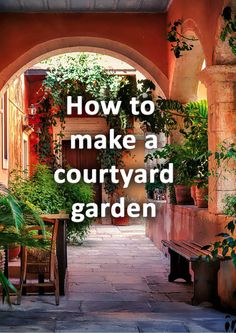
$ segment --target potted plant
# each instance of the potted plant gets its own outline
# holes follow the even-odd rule
[[[52,169],[45,165],[36,165],[34,169],[33,173],[30,177],[26,177],[22,172],[16,171],[12,172],[11,175],[10,188],[16,197],[29,205],[40,214],[47,214],[70,213],[72,205],[76,202],[88,203],[93,201],[94,193],[92,186],[81,181],[77,184],[73,184],[66,182],[63,184],[57,184],[54,180]],[[74,243],[72,244],[80,244],[84,239],[93,221],[91,218],[85,218],[82,223],[67,223],[67,240]]]
[[[185,205],[192,204],[192,199],[190,191],[190,187],[186,184],[185,186],[182,182],[182,184],[177,184],[174,186],[175,190],[176,201],[178,205]]]
[[[1,258],[0,277],[0,284],[1,284],[8,303],[11,304],[10,299],[10,292],[16,293],[17,291],[10,281],[8,280],[4,274],[3,265],[3,261],[2,248],[7,247],[12,244],[17,244],[26,246],[37,247],[45,247],[47,244],[43,242],[40,242],[36,239],[32,239],[31,235],[28,233],[27,228],[30,224],[39,224],[43,230],[45,230],[43,222],[37,213],[28,205],[21,201],[16,199],[1,183],[0,186],[0,224],[1,228],[0,237],[0,245],[1,249],[0,254]]]
[[[113,217],[113,219],[112,220],[114,225],[119,226],[127,226],[129,223],[129,216],[127,214],[123,217]]]
[[[199,208],[207,208],[208,206],[208,184],[206,183],[202,180],[203,181],[198,182],[195,188],[195,194],[196,206]]]
[[[148,182],[145,185],[145,187],[147,194],[148,199],[158,200],[158,196],[160,196],[165,197],[166,189],[166,184],[165,184],[161,182],[159,177],[157,176],[154,183]],[[159,193],[160,195],[157,194]]]
[[[127,196],[125,196],[125,215],[122,217],[112,217],[112,223],[117,226],[127,226],[129,223],[129,217],[127,213],[127,207],[129,203],[134,202]],[[115,196],[117,200],[117,202],[120,196],[118,193],[115,193]]]
[[[208,206],[208,158],[209,154],[210,153],[206,152],[201,155],[202,156],[197,156],[196,160],[196,170],[192,173],[196,173],[196,174],[193,178],[191,185],[191,195],[194,201],[194,204],[199,208],[207,208]]]
[[[16,243],[11,243],[13,244],[9,244],[8,249],[8,257],[9,261],[17,261],[18,259],[18,257],[20,253],[21,249],[20,245]]]
[[[193,202],[191,197],[190,188],[190,180],[192,177],[192,172],[194,161],[192,157],[191,152],[188,148],[183,145],[182,146],[178,145],[172,145],[171,152],[169,156],[169,162],[172,162],[174,166],[174,185],[176,200],[177,204],[183,205],[188,204],[192,204]]]
[[[146,155],[145,160],[146,163],[148,159],[152,160],[156,159],[164,161],[163,166],[169,163],[173,163],[174,169],[174,190],[177,204],[192,204],[192,199],[190,193],[190,180],[192,177],[192,171],[191,173],[193,161],[190,148],[189,149],[183,145],[173,144],[167,144],[161,149],[157,149],[154,153]]]

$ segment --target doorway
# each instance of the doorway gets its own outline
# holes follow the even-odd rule
[[[70,140],[63,140],[62,143],[62,155],[63,167],[69,166],[72,168],[80,169],[81,173],[84,169],[88,169],[89,171],[93,169],[99,170],[101,168],[100,163],[98,159],[99,151],[94,148],[87,150],[89,149],[71,149],[71,144]],[[94,184],[93,183],[94,191],[94,202],[98,204],[102,203],[102,184],[98,183]]]

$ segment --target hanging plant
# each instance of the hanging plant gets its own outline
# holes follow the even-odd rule
[[[58,167],[62,150],[61,147],[61,140],[53,140],[53,126],[60,125],[59,139],[63,139],[65,126],[65,120],[67,109],[67,96],[69,95],[76,99],[79,96],[83,96],[83,102],[93,99],[97,101],[122,101],[122,106],[119,115],[104,115],[102,112],[98,115],[105,117],[109,128],[113,128],[116,134],[126,134],[127,130],[133,128],[133,118],[131,114],[129,102],[132,96],[136,96],[136,82],[134,77],[128,76],[118,76],[106,70],[96,62],[97,56],[89,56],[85,54],[81,54],[77,57],[65,55],[46,61],[49,69],[43,82],[44,98],[40,101],[37,114],[39,119],[38,125],[39,131],[38,130],[39,142],[34,146],[40,162],[48,165],[53,169]],[[104,168],[112,162],[117,166],[122,165],[122,161],[125,150],[120,151],[114,150],[103,150],[99,156]],[[107,177],[105,184],[105,190],[109,196],[117,190],[117,185],[111,183],[110,179]]]
[[[155,110],[153,114],[149,115],[143,115],[141,112],[137,118],[137,119],[143,123],[148,131],[157,134],[164,133],[168,137],[172,131],[177,129],[178,125],[177,118],[183,118],[184,127],[187,128],[193,125],[195,121],[207,123],[207,101],[202,101],[194,102],[183,104],[177,100],[165,99],[160,96],[155,100]],[[150,89],[145,92],[146,93],[141,92],[139,99],[140,103],[145,100],[153,100],[152,93]],[[204,124],[204,128],[206,127]]]
[[[173,23],[174,24],[169,23],[169,26],[168,24],[169,30],[167,35],[167,39],[171,44],[171,50],[174,54],[176,58],[178,58],[182,56],[181,52],[186,51],[190,51],[192,50],[194,46],[192,42],[199,40],[193,37],[188,37],[184,35],[181,33],[181,29],[183,22],[180,18]]]
[[[227,6],[228,7],[225,7],[223,11],[222,16],[224,20],[224,26],[222,29],[220,37],[222,41],[226,41],[227,39],[230,48],[231,48],[233,54],[236,55],[236,16],[235,14],[233,18],[232,15],[232,11],[231,7]]]
[[[37,116],[38,114],[38,124],[37,122],[38,130],[37,132],[39,140],[35,145],[35,150],[37,154],[40,163],[49,165],[53,169],[55,169],[57,165],[57,155],[54,151],[53,143],[54,144],[52,132],[52,127],[56,125],[57,121],[56,120],[56,115],[52,111],[52,102],[50,96],[46,96],[42,100],[38,105]]]

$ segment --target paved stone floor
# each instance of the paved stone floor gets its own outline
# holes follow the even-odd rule
[[[13,306],[11,310],[5,306],[0,307],[0,333],[11,332],[31,333],[36,332],[86,333],[115,332],[119,333],[184,332],[224,332],[224,320],[225,314],[213,309],[209,304],[195,307],[190,304],[192,293],[192,286],[182,282],[174,283],[167,283],[168,261],[144,234],[144,225],[136,225],[120,227],[96,225],[92,228],[89,237],[81,247],[69,247],[68,251],[69,263],[69,292],[67,296],[61,298],[61,304],[57,308],[54,304],[54,296],[27,296],[23,297],[21,306]]]

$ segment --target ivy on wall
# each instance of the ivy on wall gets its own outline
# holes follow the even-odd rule
[[[176,58],[180,58],[182,56],[182,52],[185,51],[191,51],[195,45],[191,43],[193,42],[199,40],[193,37],[188,37],[183,34],[182,34],[181,30],[183,22],[183,20],[179,19],[173,22],[173,24],[171,23],[170,22],[168,26],[169,30],[167,34],[167,39],[171,44],[171,50],[174,54]]]
[[[223,11],[222,16],[224,20],[224,26],[221,32],[221,33],[220,37],[222,41],[228,41],[229,46],[231,49],[233,54],[236,55],[236,15],[232,16],[232,11],[231,7],[227,6],[228,7],[225,7]]]
[[[93,99],[99,101],[103,100],[108,101],[112,100],[115,102],[119,100],[123,103],[119,115],[115,116],[113,115],[105,116],[101,111],[100,116],[105,117],[109,128],[113,128],[116,134],[124,134],[133,127],[133,119],[131,115],[129,102],[131,98],[137,94],[136,81],[134,77],[128,76],[118,76],[98,64],[96,56],[87,55],[82,53],[78,56],[71,56],[65,55],[45,61],[49,68],[45,80],[43,81],[44,97],[39,104],[38,112],[39,121],[38,126],[39,130],[38,132],[39,142],[34,146],[40,162],[48,165],[53,169],[58,167],[61,157],[61,145],[60,140],[53,140],[52,126],[60,125],[59,138],[63,139],[64,135],[66,111],[67,108],[66,103],[68,94],[76,99],[78,95],[83,96],[83,102]],[[111,150],[107,149],[101,151],[99,158],[104,168],[109,168],[110,164],[119,167],[123,164],[123,154],[126,150],[120,151],[115,149]],[[111,180],[107,178],[105,184],[105,191],[110,195],[117,190],[118,184],[112,184]]]
[[[173,24],[169,23],[168,27],[169,29],[167,35],[167,39],[171,44],[171,50],[174,54],[177,59],[184,55],[181,53],[184,51],[191,51],[195,45],[191,43],[198,40],[197,38],[184,36],[181,32],[181,28],[183,23],[183,19],[177,19]],[[224,20],[224,25],[220,34],[220,38],[223,42],[227,41],[231,49],[233,54],[236,55],[236,15],[233,16],[232,12],[232,8],[230,6],[226,6],[222,12],[222,16]]]

